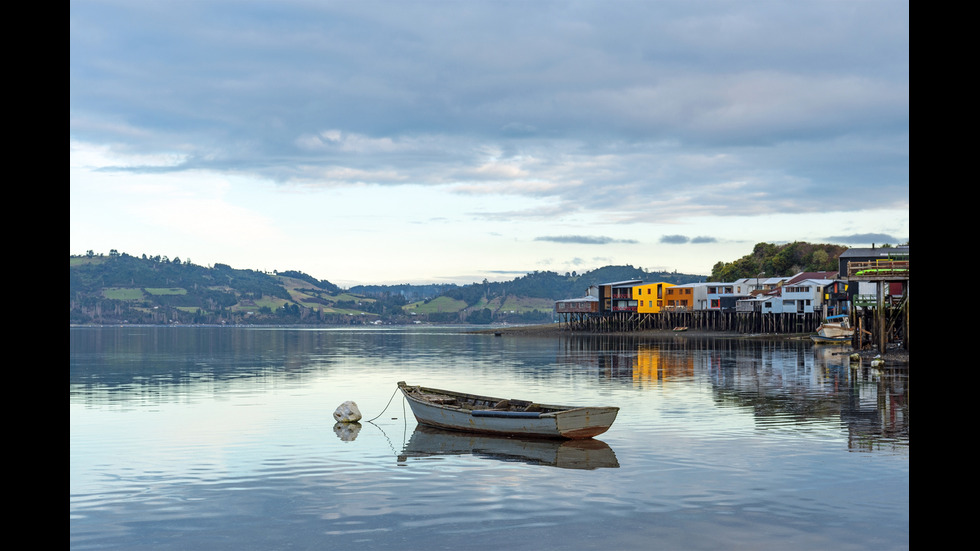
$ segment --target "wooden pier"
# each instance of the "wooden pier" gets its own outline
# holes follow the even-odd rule
[[[615,312],[600,314],[559,314],[559,322],[565,330],[597,333],[614,332],[628,332],[648,330],[674,330],[680,328],[707,331],[724,331],[742,333],[814,333],[822,321],[822,315],[818,313],[794,313],[766,314],[758,312],[736,312],[713,310],[704,311],[678,310],[655,313]]]
[[[886,344],[894,340],[901,340],[906,351],[909,347],[909,261],[888,259],[863,262],[850,262],[847,268],[847,278],[849,282],[873,282],[878,283],[876,296],[855,295],[854,305],[862,307],[859,315],[851,320],[857,330],[855,347],[862,348],[864,337],[870,334],[872,344],[878,347],[879,353],[884,353]],[[899,298],[894,295],[886,302],[884,288],[891,284],[902,284],[902,294]]]

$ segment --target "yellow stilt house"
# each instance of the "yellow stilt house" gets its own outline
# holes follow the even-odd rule
[[[666,305],[666,290],[670,287],[674,287],[674,284],[662,282],[646,283],[633,286],[633,298],[638,301],[637,308],[637,313],[659,313]]]

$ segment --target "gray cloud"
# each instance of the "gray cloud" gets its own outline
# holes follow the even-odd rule
[[[528,274],[530,270],[489,270],[485,273],[501,276],[522,276]]]
[[[540,236],[533,239],[536,241],[543,241],[559,243],[584,244],[591,245],[597,245],[615,243],[635,244],[638,241],[630,239],[618,239],[602,236]]]
[[[691,243],[694,244],[717,243],[717,239],[712,237],[706,236],[700,236],[692,238]]]
[[[698,244],[717,243],[718,241],[716,238],[708,236],[698,236],[693,238],[683,235],[662,235],[659,242],[663,244]]]
[[[843,15],[837,3],[653,2],[500,3],[290,2],[228,4],[221,2],[137,3],[108,1],[73,3],[70,8],[70,140],[107,147],[120,156],[172,155],[176,161],[164,165],[126,164],[117,168],[135,171],[209,170],[314,186],[387,185],[456,185],[463,192],[552,197],[557,215],[571,209],[613,212],[623,221],[734,214],[812,212],[826,208],[826,196],[848,195],[836,208],[854,208],[885,196],[892,206],[907,206],[909,154],[909,5],[861,2]],[[510,213],[514,217],[541,215],[540,211]]]
[[[828,242],[854,245],[857,244],[872,244],[870,243],[880,244],[889,243],[894,245],[906,242],[909,238],[898,238],[889,234],[877,233],[866,233],[864,234],[858,234],[831,236],[825,238]]]

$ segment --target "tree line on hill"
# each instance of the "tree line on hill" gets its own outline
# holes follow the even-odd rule
[[[813,244],[805,242],[793,242],[782,245],[768,243],[759,243],[755,245],[752,252],[732,262],[718,262],[712,267],[711,281],[731,282],[744,278],[753,278],[762,275],[769,277],[790,276],[802,272],[834,271],[838,270],[838,257],[848,249],[844,246],[828,244]]]

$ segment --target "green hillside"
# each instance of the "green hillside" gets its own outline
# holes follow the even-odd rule
[[[427,322],[442,323],[539,323],[552,321],[554,300],[583,296],[590,285],[629,279],[678,283],[701,280],[701,276],[651,272],[629,266],[609,266],[583,273],[533,272],[509,281],[434,285],[358,286],[346,291],[331,283],[294,270],[269,273],[232,267],[221,263],[207,268],[178,258],[135,256],[111,251],[109,255],[70,256],[70,324],[239,324],[318,325]]]
[[[238,324],[247,323],[302,324],[350,323],[350,318],[364,319],[377,316],[377,300],[345,294],[335,285],[295,271],[270,274],[252,270],[235,269],[223,264],[205,267],[163,257],[139,258],[114,251],[107,256],[70,257],[70,323],[203,324]]]

